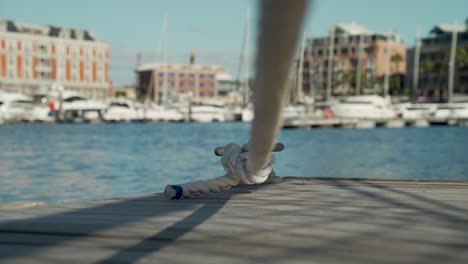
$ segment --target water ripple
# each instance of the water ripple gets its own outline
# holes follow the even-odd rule
[[[98,125],[24,125],[0,126],[0,204],[23,201],[57,202],[82,200],[160,192],[166,184],[183,182],[223,175],[224,171],[219,164],[219,158],[213,155],[212,148],[231,142],[247,142],[250,126],[242,123],[215,123],[211,124],[128,124]],[[411,128],[399,129],[344,130],[336,129],[310,130],[283,130],[279,137],[286,145],[286,150],[278,154],[275,169],[280,175],[387,178],[402,179],[468,179],[468,128],[435,127],[422,129]]]

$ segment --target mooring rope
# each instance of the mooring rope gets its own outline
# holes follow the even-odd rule
[[[196,181],[178,185],[168,185],[165,189],[165,195],[171,198],[179,199],[180,198],[188,198],[212,192],[217,192],[229,189],[240,184],[249,184],[247,185],[262,183],[269,179],[272,181],[277,181],[281,179],[275,175],[272,166],[276,158],[271,154],[269,160],[265,166],[260,170],[255,172],[249,171],[246,166],[247,156],[250,148],[248,144],[241,146],[235,143],[231,143],[223,147],[219,147],[215,149],[215,154],[218,156],[222,156],[221,163],[226,172],[225,176],[217,177],[212,179]],[[282,151],[284,148],[284,144],[278,143],[275,147],[274,151]]]
[[[261,11],[257,46],[256,75],[254,94],[254,118],[250,142],[242,147],[236,143],[231,143],[222,148],[222,157],[221,162],[227,173],[223,176],[211,179],[176,185],[168,185],[165,189],[165,195],[170,198],[177,199],[184,197],[190,197],[228,189],[241,183],[250,184],[260,184],[270,179],[277,179],[272,168],[275,158],[270,152],[283,150],[284,145],[274,143],[281,126],[281,111],[287,97],[287,81],[291,65],[298,42],[302,23],[307,8],[308,0],[287,1],[281,0],[262,0],[261,5]],[[219,154],[221,148],[217,148]]]

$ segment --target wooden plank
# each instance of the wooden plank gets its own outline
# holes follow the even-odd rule
[[[394,180],[299,178],[291,177],[278,184],[239,187],[226,192],[181,201],[167,200],[162,194],[127,198],[121,198],[75,203],[0,210],[0,263],[145,263],[166,262],[215,263],[256,263],[260,262],[279,263],[289,262],[300,263],[386,263],[405,262],[438,263],[442,262],[467,263],[468,256],[468,181],[416,181]]]

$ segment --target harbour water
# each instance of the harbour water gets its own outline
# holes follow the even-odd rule
[[[213,148],[231,142],[244,142],[248,139],[250,126],[245,123],[151,123],[147,124],[56,125],[27,124],[23,125],[0,126],[0,204],[28,201],[51,203],[154,193],[161,192],[166,184],[183,182],[223,175],[224,171],[219,163],[219,158],[213,154]],[[287,145],[285,151],[279,153],[274,167],[278,174],[284,176],[305,176],[414,179],[468,180],[468,128],[454,127],[350,130],[332,129],[308,130],[282,130],[279,139]]]

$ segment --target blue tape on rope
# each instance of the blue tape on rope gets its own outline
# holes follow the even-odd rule
[[[182,196],[183,192],[183,188],[181,186],[177,185],[170,185],[176,192],[175,196],[171,198],[174,199],[180,199]]]

